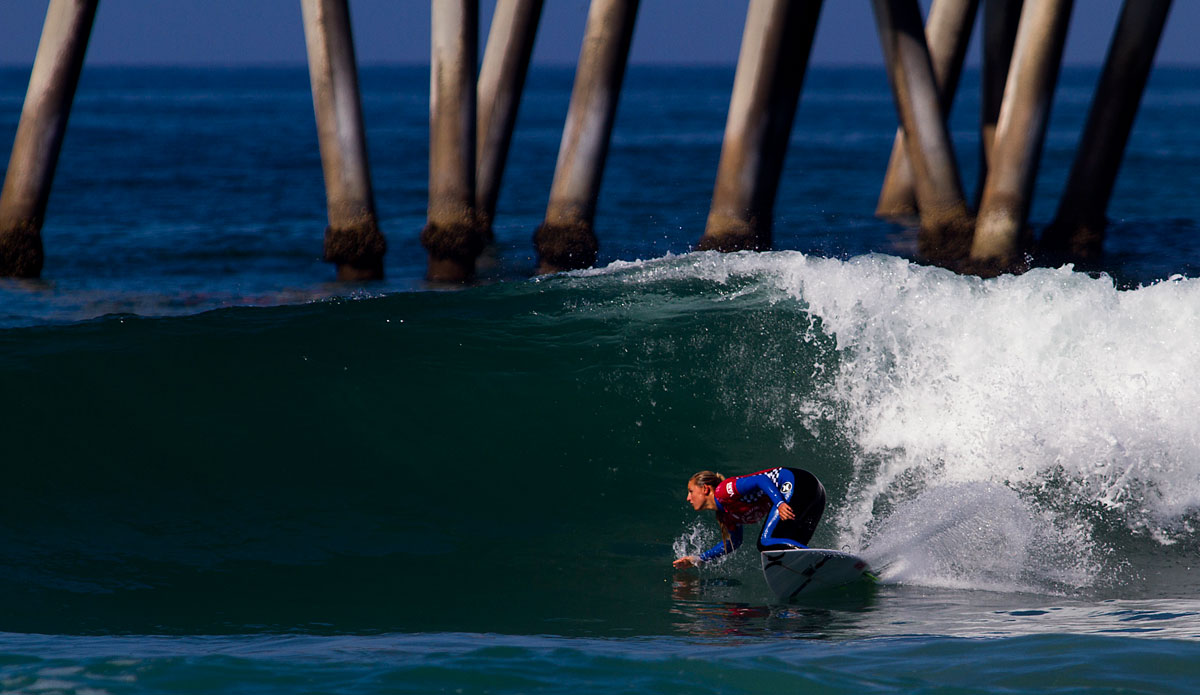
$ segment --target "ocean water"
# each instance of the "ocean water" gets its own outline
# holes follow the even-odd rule
[[[422,68],[365,68],[362,78],[376,195],[390,247],[384,282],[341,286],[321,259],[324,196],[305,70],[87,69],[81,83],[44,231],[47,261],[42,281],[0,283],[0,409],[4,470],[0,531],[0,691],[17,693],[304,692],[1192,692],[1200,667],[1200,386],[1200,241],[1194,183],[1200,174],[1200,133],[1190,126],[1200,94],[1191,70],[1161,68],[1153,76],[1113,199],[1108,254],[1089,268],[1041,262],[1027,274],[983,280],[920,264],[911,232],[871,216],[896,121],[882,69],[813,69],[805,86],[776,213],[776,252],[722,255],[688,252],[702,230],[719,151],[732,69],[630,67],[596,221],[602,254],[597,269],[534,279],[530,238],[544,208],[572,78],[570,69],[538,68],[531,75],[497,215],[497,242],[470,288],[428,287],[422,279],[428,76]],[[698,571],[673,572],[670,559],[716,542],[716,525],[683,503],[685,478],[702,467],[734,474],[780,465],[807,467],[824,480],[830,501],[813,545],[848,549],[867,557],[882,580],[786,605],[769,595],[750,549]],[[1097,71],[1072,67],[1061,79],[1031,222],[1036,228],[1052,218]],[[968,191],[975,187],[977,77],[968,72],[951,122]],[[28,74],[0,70],[0,143],[10,144]]]

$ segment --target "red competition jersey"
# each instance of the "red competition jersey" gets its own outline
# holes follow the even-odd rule
[[[783,500],[778,488],[779,467],[750,474],[725,479],[717,486],[714,495],[718,505],[717,517],[727,527],[735,524],[742,525],[756,523],[765,517],[775,504]]]

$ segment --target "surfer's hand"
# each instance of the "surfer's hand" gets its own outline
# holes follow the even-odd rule
[[[699,558],[696,556],[685,556],[673,561],[673,567],[677,569],[682,569],[699,566]]]
[[[781,502],[778,507],[779,517],[783,520],[792,520],[796,518],[795,514],[791,507],[785,502]]]

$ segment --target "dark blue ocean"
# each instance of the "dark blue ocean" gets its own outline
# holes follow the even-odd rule
[[[425,223],[429,77],[425,67],[364,67],[361,76],[375,194],[389,248],[383,282],[344,286],[321,259],[326,203],[305,69],[85,68],[43,230],[47,262],[39,282],[0,281],[0,458],[0,693],[304,692],[601,693],[614,692],[1193,692],[1200,668],[1200,388],[1200,183],[1199,72],[1179,67],[1155,70],[1112,198],[1107,255],[1085,268],[1034,259],[1030,272],[981,281],[920,263],[912,231],[872,216],[896,123],[883,68],[813,68],[805,85],[777,203],[774,252],[723,255],[691,252],[708,214],[733,68],[629,67],[596,219],[601,259],[594,270],[535,278],[531,236],[544,211],[574,72],[537,66],[530,75],[497,211],[496,238],[472,287],[428,287],[419,233]],[[806,467],[825,481],[830,503],[812,544],[861,553],[882,579],[794,604],[779,603],[766,589],[752,548],[700,571],[673,572],[670,560],[716,542],[716,525],[684,504],[686,477],[701,468],[736,474],[779,465]],[[1060,81],[1031,219],[1035,233],[1053,217],[1098,72],[1093,68],[1066,68]],[[976,189],[978,73],[967,72],[950,122],[967,191]],[[29,72],[0,69],[0,148],[11,146]]]

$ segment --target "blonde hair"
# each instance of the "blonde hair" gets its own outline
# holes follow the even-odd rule
[[[688,485],[707,486],[715,488],[725,479],[725,476],[713,471],[704,470],[696,473],[688,480]]]
[[[687,485],[707,486],[716,489],[725,478],[722,474],[712,471],[705,470],[695,473],[689,480]],[[727,545],[731,542],[730,531],[722,521],[720,515],[718,515],[719,527],[722,538],[722,542]]]

